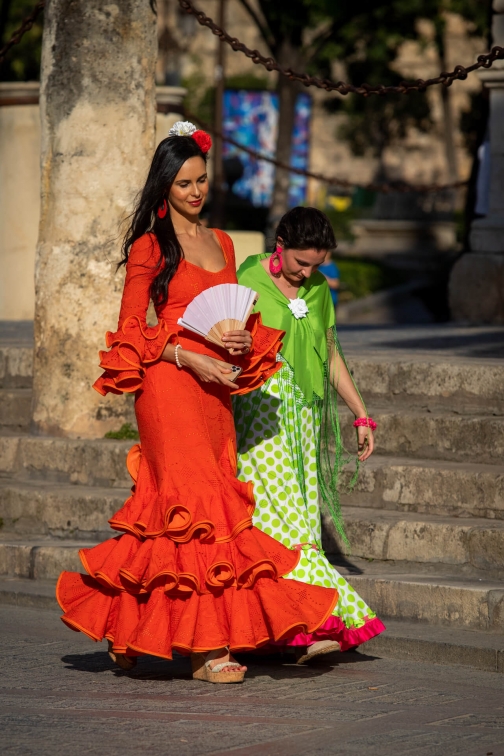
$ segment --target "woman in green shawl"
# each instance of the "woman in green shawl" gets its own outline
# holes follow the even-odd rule
[[[302,551],[298,566],[286,577],[304,582],[339,589],[339,601],[333,614],[318,632],[310,635],[300,634],[276,645],[293,647],[299,662],[339,649],[343,650],[360,645],[384,630],[384,626],[362,599],[328,561],[322,549],[319,497],[327,508],[344,542],[346,538],[341,517],[337,487],[341,467],[347,460],[342,444],[336,402],[338,393],[355,415],[358,438],[358,461],[365,461],[373,451],[373,431],[376,426],[369,416],[347,368],[336,336],[334,309],[328,285],[323,275],[317,271],[328,250],[336,246],[332,228],[326,216],[316,209],[296,207],[283,217],[276,231],[276,249],[274,253],[249,257],[238,270],[238,282],[257,291],[260,296],[257,306],[265,325],[286,331],[281,352],[276,359],[284,363],[282,368],[255,392],[234,398],[238,451],[238,478],[253,483],[256,502],[253,524],[288,547]]]

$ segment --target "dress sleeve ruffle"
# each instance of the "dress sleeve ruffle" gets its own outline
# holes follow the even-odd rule
[[[261,386],[276,372],[282,367],[282,363],[277,361],[277,354],[281,351],[283,338],[286,332],[263,325],[260,313],[254,313],[248,319],[246,329],[252,334],[253,344],[251,351],[247,355],[232,357],[235,364],[242,368],[242,372],[236,382],[238,387],[230,393],[234,395],[241,395],[252,392]]]
[[[159,360],[167,344],[175,334],[169,332],[166,323],[162,320],[155,326],[149,327],[134,314],[125,319],[118,331],[114,333],[106,332],[106,344],[110,351],[100,351],[100,367],[105,371],[92,386],[102,395],[109,393],[119,394],[134,392],[140,388],[144,379],[146,366]]]

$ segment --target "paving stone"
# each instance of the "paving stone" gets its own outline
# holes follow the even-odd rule
[[[474,756],[491,753],[502,756],[504,694],[500,675],[474,668],[381,658],[374,652],[336,654],[302,668],[286,659],[245,657],[249,670],[244,685],[230,687],[205,684],[191,679],[189,660],[177,655],[172,662],[151,657],[141,657],[135,670],[127,674],[114,667],[106,652],[106,644],[95,644],[81,634],[69,631],[59,620],[60,612],[19,606],[0,606],[0,661],[3,671],[0,693],[0,723],[3,754],[35,753],[39,756],[69,756],[77,752],[94,756],[105,749],[110,756],[127,756],[147,751],[154,756],[194,756],[198,754],[253,756],[325,756],[333,754],[355,754],[361,756]]]

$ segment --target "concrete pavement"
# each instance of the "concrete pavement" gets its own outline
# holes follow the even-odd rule
[[[362,653],[334,655],[307,668],[268,659],[247,659],[250,673],[242,686],[213,686],[192,680],[188,661],[179,657],[172,663],[150,657],[141,659],[133,673],[123,673],[110,663],[104,644],[96,644],[62,626],[57,610],[0,605],[1,670],[0,705],[0,743],[3,756],[135,755],[164,756],[224,755],[243,756],[325,756],[329,754],[369,756],[504,756],[504,680],[502,675],[460,668],[378,658]]]

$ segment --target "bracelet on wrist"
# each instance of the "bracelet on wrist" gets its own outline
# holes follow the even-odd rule
[[[180,361],[178,354],[178,350],[183,348],[178,343],[175,347],[174,353],[175,363],[179,370],[183,368],[183,366]]]
[[[356,419],[353,424],[353,427],[357,428],[360,427],[366,427],[370,428],[374,432],[377,427],[377,423],[370,417],[362,417]]]

